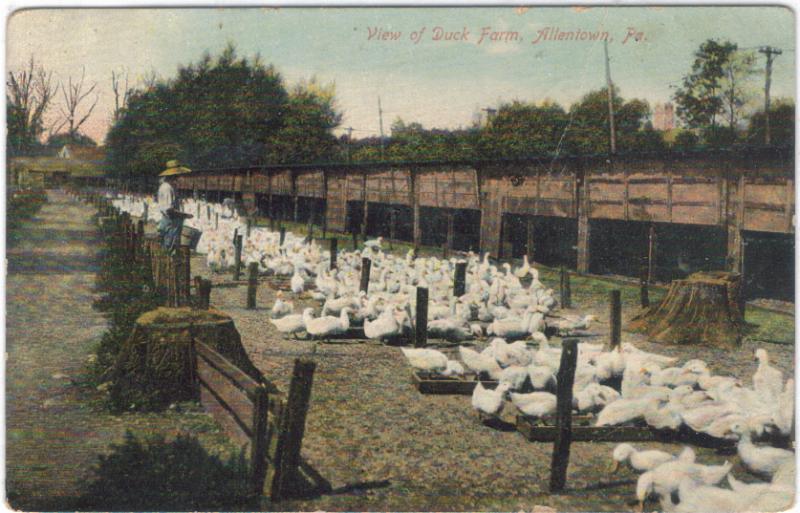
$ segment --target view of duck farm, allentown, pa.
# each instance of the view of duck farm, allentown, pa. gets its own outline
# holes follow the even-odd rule
[[[787,511],[795,501],[795,13],[786,6],[708,4],[700,6],[340,6],[145,8],[42,8],[7,11],[6,70],[5,507],[20,511],[440,511],[733,513]]]

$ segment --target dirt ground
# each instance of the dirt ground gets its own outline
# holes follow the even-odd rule
[[[91,217],[94,211],[90,207],[76,203],[62,193],[50,191],[49,200],[35,217],[23,224],[24,236],[7,251],[8,267],[6,286],[6,491],[11,508],[26,510],[71,510],[82,485],[93,478],[92,470],[99,454],[108,452],[111,444],[122,442],[126,429],[138,437],[159,434],[170,437],[182,432],[199,433],[210,450],[224,443],[223,435],[210,417],[199,411],[168,411],[157,414],[130,413],[111,415],[99,405],[101,393],[80,385],[86,360],[106,328],[105,320],[92,307],[97,240]]]
[[[366,341],[320,344],[303,449],[304,458],[332,484],[334,492],[315,499],[264,505],[270,509],[346,511],[473,510],[516,511],[548,506],[563,511],[624,511],[633,508],[636,474],[626,470],[611,476],[607,470],[614,443],[573,443],[565,493],[551,496],[547,491],[552,444],[529,443],[517,432],[492,429],[481,424],[471,408],[469,396],[423,396],[411,385],[409,369],[399,349]],[[92,404],[100,395],[74,384],[92,347],[105,330],[104,320],[91,309],[95,247],[89,207],[78,205],[59,193],[51,193],[49,202],[29,225],[30,235],[8,253],[7,312],[7,487],[12,507],[30,510],[67,509],[81,482],[89,477],[97,455],[108,450],[109,444],[120,441],[127,427],[139,433],[207,432],[221,437],[205,414],[178,413],[109,415]],[[274,300],[274,291],[263,282],[258,290],[256,310],[245,310],[246,287],[214,287],[211,304],[233,316],[247,351],[260,371],[286,391],[294,358],[310,352],[310,342],[283,339],[268,322],[268,309]],[[698,348],[655,347],[636,335],[622,334],[642,349],[706,360],[715,372],[736,375],[748,382],[755,368],[752,337],[737,352]],[[583,278],[573,280],[573,302],[580,313],[596,313],[600,316],[599,340],[606,340],[608,328],[604,294],[610,285]],[[794,346],[785,344],[764,344],[777,366],[787,374],[793,372]],[[623,288],[624,318],[635,314],[636,289]],[[784,333],[793,333],[793,317],[772,317],[763,325],[776,326]],[[737,458],[698,448],[698,459],[705,464]],[[193,274],[209,275],[203,257],[192,258]],[[679,452],[678,445],[652,443],[639,445]],[[553,287],[559,282],[555,273],[542,272],[543,281]],[[230,275],[214,276],[214,281],[229,281]],[[295,306],[299,311],[306,300],[296,299]],[[735,476],[746,476],[737,464]],[[764,332],[761,340],[776,337]],[[217,438],[206,439],[211,447]]]
[[[611,476],[607,471],[614,443],[573,443],[565,493],[556,496],[548,494],[549,468],[553,444],[527,442],[519,433],[500,431],[482,425],[471,408],[469,396],[423,396],[410,383],[410,370],[399,348],[368,342],[347,341],[335,344],[319,344],[316,357],[318,362],[302,455],[332,484],[335,492],[314,500],[287,502],[276,506],[286,510],[364,511],[421,510],[433,511],[460,510],[528,511],[543,505],[563,511],[625,511],[633,507],[636,474],[627,470]],[[257,368],[286,391],[294,358],[311,351],[311,342],[284,339],[267,320],[276,292],[263,282],[257,292],[258,310],[245,310],[246,288],[217,287],[212,290],[211,303],[231,315]],[[736,352],[709,348],[666,347],[648,343],[642,336],[623,332],[623,341],[630,341],[645,350],[678,356],[683,360],[700,357],[708,362],[713,372],[737,376],[748,382],[756,368],[752,353],[759,344],[747,339]],[[600,320],[597,340],[608,340],[608,310],[601,300],[612,286],[580,278],[573,281],[574,312],[597,314]],[[773,361],[786,375],[793,373],[793,345],[766,344]],[[624,321],[637,312],[638,289],[623,288]],[[705,449],[697,449],[699,462],[717,464],[733,457]],[[192,260],[193,274],[209,275],[202,256]],[[636,445],[679,452],[679,445],[649,443]],[[320,307],[315,302],[294,297],[296,312],[306,305]],[[542,273],[546,285],[556,286],[559,278],[553,273]],[[213,281],[230,281],[230,274],[212,276]],[[747,479],[742,468],[736,467],[734,475]],[[793,327],[793,317],[782,317],[783,321]]]

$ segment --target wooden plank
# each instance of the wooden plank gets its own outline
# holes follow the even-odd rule
[[[411,383],[418,389],[420,393],[436,395],[472,395],[474,389],[479,381],[486,389],[493,389],[498,385],[498,381],[490,380],[464,379],[443,377],[423,376],[418,370],[411,373]]]
[[[789,179],[786,184],[785,199],[785,213],[786,221],[785,228],[787,232],[793,232],[793,219],[794,195],[795,191],[793,179]]]
[[[671,168],[668,172],[667,181],[667,216],[668,222],[672,222],[673,218],[673,213],[672,209],[673,205],[673,193],[672,189],[673,185],[673,178],[672,171]]]
[[[646,442],[687,443],[701,447],[721,449],[734,449],[736,444],[735,440],[718,439],[702,433],[692,433],[683,428],[679,431],[661,430],[646,426],[622,425],[618,426],[572,426],[572,442]],[[556,439],[557,427],[550,425],[535,425],[533,420],[523,415],[517,415],[517,430],[528,440],[534,442],[552,442]]]
[[[252,401],[256,397],[260,384],[236,366],[231,363],[211,347],[200,341],[195,341],[195,348],[196,354],[200,357],[235,386],[244,392]]]

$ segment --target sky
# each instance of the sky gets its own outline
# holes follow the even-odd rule
[[[273,64],[289,85],[313,77],[324,83],[335,83],[337,105],[344,117],[339,130],[352,126],[354,138],[378,135],[380,129],[378,103],[380,97],[386,134],[393,120],[417,121],[428,127],[451,128],[470,125],[482,109],[513,100],[538,102],[549,98],[567,107],[586,93],[606,85],[603,41],[591,37],[607,31],[611,76],[623,98],[643,98],[653,104],[667,102],[693,62],[693,54],[701,43],[709,38],[728,39],[745,49],[768,45],[784,50],[773,65],[772,97],[795,98],[795,26],[793,12],[786,7],[748,7],[712,6],[700,7],[548,7],[286,8],[38,9],[17,11],[7,21],[7,70],[22,69],[32,56],[59,80],[80,76],[84,67],[87,83],[98,82],[99,103],[82,130],[101,143],[110,124],[114,101],[111,85],[111,71],[127,72],[132,86],[153,71],[162,78],[174,78],[178,67],[199,60],[205,52],[218,55],[229,42],[235,44],[240,55],[250,56],[259,53],[265,62]],[[753,106],[763,103],[763,71],[752,82]],[[557,34],[572,32],[577,40],[559,39]],[[758,54],[758,70],[764,69],[764,55]]]

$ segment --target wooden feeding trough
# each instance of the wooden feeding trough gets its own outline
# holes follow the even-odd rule
[[[736,444],[735,440],[717,438],[703,433],[694,432],[684,425],[677,431],[665,429],[658,429],[645,425],[595,426],[591,425],[595,420],[594,415],[572,415],[572,441],[601,442],[649,442],[682,443],[721,450],[735,449]],[[543,418],[535,419],[519,414],[516,421],[517,429],[527,440],[535,442],[551,442],[555,441],[558,429],[554,418]]]
[[[281,276],[269,275],[265,280],[268,286],[274,290],[278,291],[282,291],[286,292],[291,291],[291,277],[287,277]]]
[[[479,382],[487,389],[493,389],[498,385],[498,381],[492,380],[478,380],[476,375],[469,375],[462,377],[448,377],[413,371],[411,380],[412,384],[423,394],[451,395],[471,395]]]

